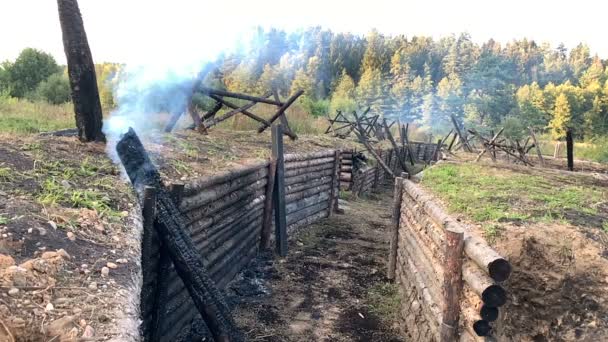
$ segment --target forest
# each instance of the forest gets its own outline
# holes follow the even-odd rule
[[[505,126],[507,134],[517,136],[532,127],[555,140],[564,138],[566,129],[571,129],[578,141],[599,142],[608,132],[608,72],[605,61],[592,54],[590,48],[582,42],[569,51],[563,44],[556,47],[526,39],[501,44],[492,40],[479,45],[466,33],[436,39],[425,37],[389,36],[374,30],[363,36],[347,33],[336,33],[316,26],[295,32],[257,28],[251,38],[232,51],[224,53],[201,69],[207,70],[203,80],[206,86],[259,95],[275,87],[284,97],[300,89],[306,91],[299,104],[306,112],[315,117],[332,116],[339,110],[347,113],[368,107],[387,118],[414,123],[424,132],[446,133],[450,128],[449,116],[453,115],[467,126],[483,131]],[[58,66],[51,55],[32,49],[26,49],[14,62],[5,61],[0,68],[0,97],[25,98],[35,101],[43,100],[57,104],[69,101],[69,88],[65,68]],[[116,87],[127,75],[120,71],[125,67],[118,63],[102,63],[97,65],[98,81],[102,103],[107,114],[121,101],[116,95]],[[204,109],[208,104],[201,99],[197,103]]]

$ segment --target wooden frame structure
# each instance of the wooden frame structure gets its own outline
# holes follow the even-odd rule
[[[195,83],[192,94],[188,101],[187,111],[193,120],[193,124],[192,128],[202,133],[206,133],[208,129],[238,114],[242,114],[260,123],[258,133],[262,133],[278,119],[283,127],[283,133],[288,136],[293,140],[297,139],[297,135],[290,129],[286,113],[287,109],[305,92],[301,90],[289,97],[286,101],[282,102],[277,91],[274,90],[261,96],[255,96],[216,89],[201,86],[201,81]],[[195,93],[200,93],[210,98],[215,101],[215,106],[207,112],[201,115],[193,104],[192,99]],[[278,107],[276,112],[269,120],[265,119],[258,115],[251,112],[251,108],[260,103],[268,104]],[[172,115],[167,123],[165,127],[165,132],[171,132],[174,128],[177,122],[184,113],[180,112]],[[244,105],[237,105],[231,99],[250,101]],[[231,110],[217,117],[218,112],[225,107]]]

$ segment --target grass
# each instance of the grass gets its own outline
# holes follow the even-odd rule
[[[507,222],[519,223],[532,222],[550,222],[577,223],[582,216],[600,218],[603,214],[599,212],[598,206],[608,200],[608,193],[606,189],[580,183],[573,177],[567,178],[555,175],[548,176],[522,173],[478,164],[441,164],[425,171],[422,183],[446,202],[450,212],[465,214],[474,221],[482,224],[489,238],[494,238],[500,235],[500,223]]]
[[[400,306],[400,297],[398,291],[398,285],[394,283],[385,282],[387,283],[378,283],[368,289],[367,296],[367,304],[370,311],[371,312],[385,319],[391,319],[397,316]]]
[[[5,225],[9,223],[10,221],[10,219],[0,214],[0,225]]]
[[[45,102],[31,102],[26,100],[4,97],[0,97],[0,132],[23,134],[36,133],[70,128],[74,128],[74,117],[72,104],[68,103],[61,105],[52,105]]]
[[[597,162],[608,163],[608,138],[601,138],[603,139],[598,139],[588,142],[575,142],[573,153],[575,159],[588,160]],[[541,148],[541,152],[543,155],[554,156],[555,146],[559,143],[555,141],[544,140],[539,142]],[[567,157],[566,145],[565,142],[561,142],[562,146],[558,157],[563,158]]]
[[[1,167],[0,165],[0,182],[11,182],[13,179],[13,173],[11,169],[7,167]]]

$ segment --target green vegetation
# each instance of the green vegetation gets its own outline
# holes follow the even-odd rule
[[[74,128],[74,116],[71,104],[53,105],[41,101],[33,102],[23,99],[4,97],[0,94],[0,132],[4,132],[22,134],[43,132],[70,128]]]
[[[6,217],[5,216],[0,214],[0,225],[5,225],[9,223],[10,221],[10,219]]]
[[[371,312],[385,319],[391,319],[397,316],[400,308],[400,298],[398,290],[398,285],[394,283],[390,283],[378,283],[368,289],[367,296],[367,303]]]
[[[476,222],[482,223],[489,237],[499,236],[500,228],[496,223],[511,222],[516,224],[537,221],[578,223],[581,214],[601,221],[602,217],[597,205],[608,200],[608,191],[604,188],[585,184],[573,177],[538,175],[517,172],[506,169],[475,164],[442,164],[425,171],[422,184],[447,202],[448,211],[465,214]],[[590,225],[597,225],[594,220],[588,220]]]

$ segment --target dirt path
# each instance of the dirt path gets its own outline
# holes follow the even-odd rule
[[[233,291],[241,295],[246,292],[250,292],[248,297],[240,297],[234,313],[250,341],[403,341],[394,327],[394,319],[399,304],[395,286],[386,281],[385,266],[388,246],[386,230],[390,223],[390,207],[391,199],[390,188],[382,193],[369,198],[349,201],[344,215],[338,215],[306,228],[290,240],[289,257],[282,259],[259,261],[253,269],[244,273],[243,278],[232,286]],[[251,287],[257,287],[258,291],[251,291]]]

